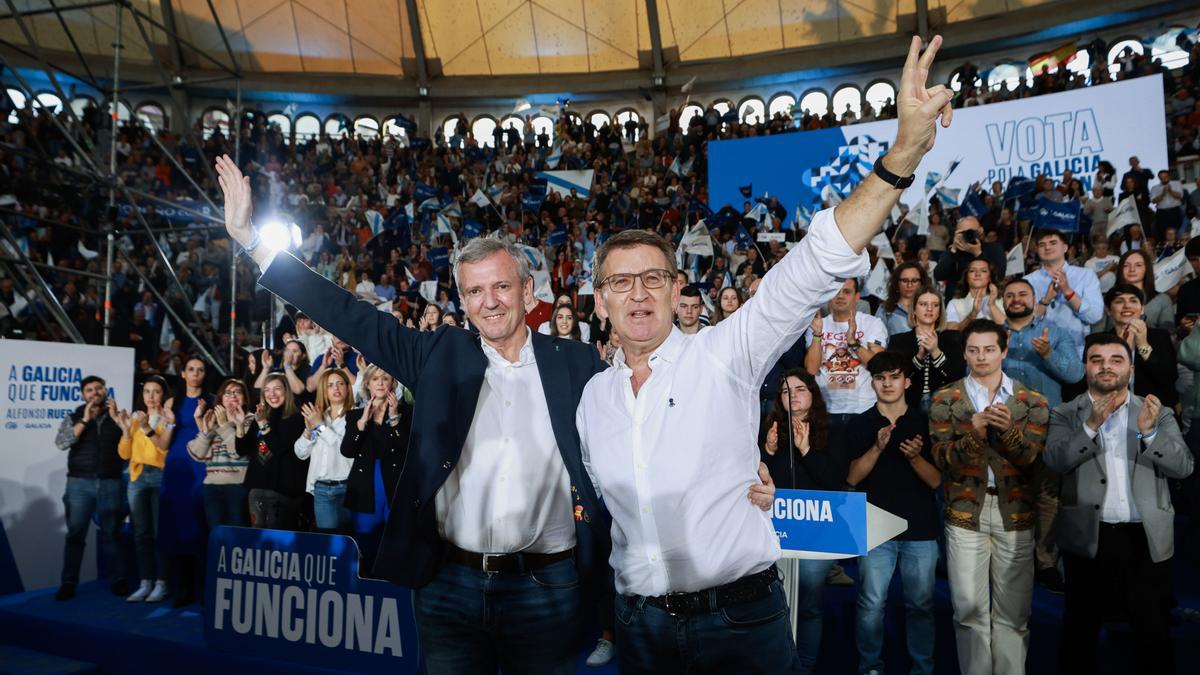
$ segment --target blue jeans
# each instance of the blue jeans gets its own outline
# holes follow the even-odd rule
[[[204,504],[206,520],[210,531],[220,525],[245,527],[249,525],[247,494],[246,488],[241,484],[204,484],[203,488]]]
[[[106,557],[114,579],[123,578],[123,573],[117,535],[121,517],[121,494],[122,480],[118,478],[101,479],[97,478],[68,477],[63,499],[67,528],[61,584],[78,584],[80,569],[84,553],[88,528],[94,514],[98,515],[101,531],[100,546]]]
[[[414,604],[419,637],[428,675],[491,674],[501,670],[505,673],[546,674],[575,674],[580,644],[581,608],[578,577],[573,560],[567,559],[524,574],[486,573],[480,570],[453,563],[446,563],[432,582],[414,592]]]
[[[799,672],[800,664],[791,631],[787,604],[782,584],[774,580],[770,595],[759,600],[727,606],[708,614],[672,615],[663,609],[647,604],[644,597],[619,595],[615,599],[615,642],[618,658],[618,670],[623,674],[696,673],[758,673],[769,675]]]
[[[822,594],[829,572],[835,560],[818,560],[800,559],[796,561],[797,567],[798,592],[796,601],[797,609],[796,641],[800,662],[800,672],[805,675],[814,672],[821,644],[823,628]]]
[[[933,611],[933,596],[938,548],[936,540],[907,541],[892,540],[881,545],[859,558],[861,585],[857,601],[856,638],[859,655],[859,672],[864,673],[873,669],[883,671],[882,649],[884,638],[884,612],[889,588],[898,562],[903,586],[908,654],[912,662],[911,673],[926,675],[933,673],[935,631]]]
[[[318,481],[314,485],[312,494],[315,520],[317,529],[332,532],[348,532],[351,521],[351,514],[344,504],[347,486],[345,482],[335,484]]]
[[[159,507],[163,470],[156,467],[145,466],[137,480],[129,483],[127,491],[133,525],[139,579],[153,581],[166,578],[166,560],[164,555],[156,551],[155,541],[159,520]]]

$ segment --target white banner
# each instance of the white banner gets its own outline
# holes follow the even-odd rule
[[[61,421],[81,404],[80,380],[92,374],[105,379],[110,393],[120,408],[130,409],[133,399],[134,349],[31,341],[0,340],[0,371],[5,379],[0,405],[0,457],[0,520],[13,554],[25,591],[58,585],[62,564],[66,530],[62,498],[67,478],[67,453],[57,449],[54,442]],[[80,580],[96,578],[96,539],[91,526]]]

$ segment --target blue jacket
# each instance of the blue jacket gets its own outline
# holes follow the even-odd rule
[[[363,354],[365,359],[393,375],[413,393],[414,405],[408,454],[395,494],[372,575],[410,587],[421,587],[433,579],[441,565],[448,545],[439,537],[434,497],[460,458],[485,375],[487,360],[477,333],[446,325],[432,332],[417,332],[322,277],[292,256],[281,251],[263,274],[258,283],[292,304]],[[606,367],[590,344],[543,335],[533,330],[532,343],[556,441],[569,476],[576,519],[575,562],[584,589],[603,583],[610,544],[609,522],[583,466],[575,419],[576,409],[587,381]]]

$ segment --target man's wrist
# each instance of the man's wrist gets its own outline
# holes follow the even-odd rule
[[[910,151],[899,143],[894,143],[887,153],[880,160],[886,170],[901,176],[909,176],[914,174],[925,153]]]

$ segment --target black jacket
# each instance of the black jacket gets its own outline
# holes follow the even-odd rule
[[[436,522],[435,495],[458,462],[471,424],[488,363],[478,334],[447,325],[430,332],[417,332],[317,274],[290,254],[280,252],[262,275],[258,283],[291,303],[363,354],[365,359],[393,375],[413,393],[415,400],[407,460],[393,501],[372,576],[417,589],[435,578],[447,552]],[[532,344],[557,446],[569,476],[574,504],[584,515],[576,521],[575,562],[583,587],[600,585],[610,546],[609,523],[584,468],[574,414],[586,383],[605,367],[594,348],[576,340],[548,336],[532,331]]]
[[[406,460],[412,416],[412,406],[402,402],[399,412],[401,418],[396,427],[376,425],[373,421],[368,421],[365,430],[360,432],[357,425],[364,412],[364,408],[356,408],[347,413],[345,430],[340,449],[342,455],[354,460],[348,479],[344,503],[347,508],[356,512],[373,513],[375,501],[374,464],[377,459],[381,462],[381,472],[389,505],[394,498],[397,484]]]
[[[946,298],[953,297],[957,284],[961,281],[963,273],[969,263],[975,258],[968,253],[952,251],[948,248],[943,254],[935,267],[933,275],[935,280],[946,283]],[[989,261],[992,267],[993,275],[997,278],[1004,278],[1006,268],[1006,252],[1000,244],[995,242],[981,242],[981,257]]]
[[[109,415],[107,410],[102,409],[96,419],[86,425],[82,433],[70,447],[68,451],[68,476],[73,477],[98,478],[120,478],[124,467],[124,461],[120,457],[117,450],[122,434],[120,427]],[[70,422],[72,426],[82,420],[86,404],[78,407],[70,416]]]
[[[306,493],[306,485],[309,460],[301,460],[296,456],[294,446],[304,429],[303,418],[299,411],[287,418],[280,418],[279,412],[271,411],[267,413],[271,423],[271,431],[260,438],[258,421],[252,422],[246,434],[236,441],[236,452],[240,456],[249,458],[244,484],[247,489],[266,489],[275,491],[292,498],[302,498]]]
[[[929,363],[929,390],[931,395],[939,389],[966,376],[966,369],[964,355],[964,349],[959,332],[954,330],[938,331],[938,346],[944,357],[939,366],[933,363]],[[910,385],[905,396],[907,404],[912,407],[920,408],[925,382],[925,371],[923,362],[911,361],[913,369]],[[890,338],[888,350],[900,352],[912,361],[919,352],[914,330],[894,335]]]

